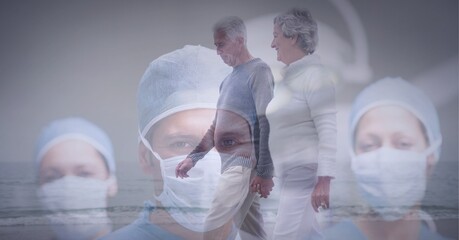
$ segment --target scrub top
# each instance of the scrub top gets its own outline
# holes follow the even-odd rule
[[[183,239],[163,229],[156,225],[152,224],[149,220],[149,214],[156,209],[150,201],[146,201],[144,204],[144,210],[140,214],[138,219],[132,223],[113,232],[101,238],[101,240],[157,240],[162,240],[167,239],[176,240]]]

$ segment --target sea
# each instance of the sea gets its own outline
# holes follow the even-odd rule
[[[0,162],[0,239],[52,239],[52,233],[46,216],[49,212],[43,210],[36,196],[37,183],[34,165],[27,162]],[[422,210],[430,215],[433,220],[438,223],[437,228],[442,234],[454,239],[458,239],[458,163],[453,161],[439,163],[429,179],[425,196],[422,202]],[[149,175],[144,175],[136,161],[132,164],[127,163],[119,163],[117,168],[118,194],[114,197],[109,199],[109,205],[106,209],[114,230],[131,223],[138,218],[143,208],[145,200],[153,199],[152,187],[153,181]],[[348,211],[361,205],[355,200],[356,192],[353,186],[355,182],[349,172],[346,164],[342,164],[337,167],[338,173],[331,186],[331,210],[321,212],[318,219],[325,225],[331,222],[338,222],[343,219],[355,217],[356,211]],[[278,199],[280,194],[277,183],[269,199],[261,199],[261,205],[265,224],[268,234],[272,229],[276,217]]]

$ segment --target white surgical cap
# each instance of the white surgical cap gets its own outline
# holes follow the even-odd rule
[[[35,160],[37,169],[39,169],[42,159],[48,150],[56,144],[69,139],[76,139],[85,141],[95,148],[103,157],[108,167],[109,173],[114,174],[116,169],[112,144],[106,133],[101,129],[92,123],[82,118],[66,118],[53,121],[43,129],[41,134],[38,139],[36,147]]]
[[[420,90],[401,78],[384,78],[366,87],[356,98],[352,106],[350,116],[350,131],[351,143],[354,143],[354,136],[357,125],[361,117],[372,108],[385,105],[396,105],[404,108],[416,116],[425,127],[429,144],[433,144],[441,140],[440,126],[437,112],[431,100]],[[440,148],[437,148],[435,155],[436,160],[438,160],[440,155]]]
[[[172,114],[185,110],[200,108],[210,108],[215,109],[218,98],[220,84],[230,72],[231,68],[224,64],[215,51],[201,46],[192,46],[188,45],[183,48],[174,51],[161,56],[150,63],[139,84],[138,93],[138,113],[139,129],[143,137],[156,122]]]

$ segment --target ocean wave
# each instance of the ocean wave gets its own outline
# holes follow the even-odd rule
[[[433,205],[422,205],[421,210],[430,215],[433,220],[450,219],[459,219],[459,209],[457,208]],[[331,218],[336,220],[349,218],[360,217],[364,216],[368,210],[361,206],[357,206],[353,205],[354,206],[336,206],[330,209],[330,213],[329,214]]]
[[[49,224],[47,219],[43,216],[25,216],[21,217],[5,218],[0,218],[0,226],[29,226],[33,225],[36,226],[43,225],[47,225]]]

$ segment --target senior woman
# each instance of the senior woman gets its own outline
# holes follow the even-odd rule
[[[431,221],[424,221],[426,214],[420,211],[420,204],[426,189],[427,180],[440,156],[441,135],[438,116],[434,106],[424,93],[401,78],[385,78],[374,83],[363,90],[357,97],[352,106],[350,118],[351,168],[356,180],[358,190],[368,210],[355,219],[341,222],[324,232],[325,239],[432,239],[445,239],[435,232]]]
[[[277,60],[286,64],[283,79],[276,83],[273,100],[269,104],[267,111],[267,116],[270,123],[270,136],[269,145],[275,168],[275,174],[279,178],[281,189],[278,212],[273,235],[275,239],[302,239],[319,232],[316,214],[319,208],[329,208],[329,197],[330,181],[334,175],[334,166],[336,150],[336,126],[335,89],[331,73],[322,66],[319,58],[314,52],[318,40],[317,33],[317,24],[307,9],[293,9],[285,13],[281,14],[274,19],[274,37],[271,47],[277,51]]]

